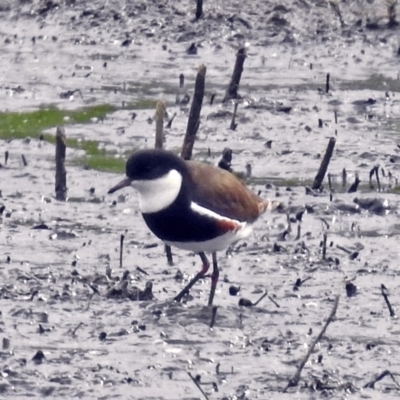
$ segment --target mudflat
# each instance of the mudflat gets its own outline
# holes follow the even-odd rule
[[[382,284],[395,311],[399,301],[399,159],[399,49],[396,7],[382,1],[204,1],[202,17],[195,19],[196,1],[73,1],[5,0],[0,6],[0,196],[0,330],[2,340],[0,398],[169,399],[285,399],[342,398],[348,395],[374,399],[399,398],[399,328],[382,295]],[[123,169],[92,168],[85,163],[105,154],[123,163],[130,151],[154,147],[154,106],[157,100],[166,102],[169,118],[176,113],[172,126],[165,129],[165,148],[179,152],[186,128],[197,68],[206,65],[206,91],[193,158],[217,165],[224,147],[233,149],[232,169],[243,173],[249,163],[253,172],[247,183],[257,194],[285,202],[287,213],[264,214],[250,237],[220,256],[221,278],[214,302],[217,306],[214,327],[210,329],[213,310],[205,307],[209,289],[208,279],[194,287],[183,305],[171,300],[201,267],[196,255],[173,249],[174,266],[167,264],[163,244],[148,231],[139,212],[135,191],[127,189],[119,195],[107,195],[107,190],[121,178]],[[42,133],[29,118],[11,126],[9,117],[54,108],[73,113],[106,104],[105,115],[95,115],[82,123],[72,114],[64,116],[66,135],[75,145],[67,148],[68,202],[55,201],[54,142],[45,139],[56,134],[51,120]],[[247,54],[241,79],[235,131],[230,129],[234,102],[221,103],[233,71],[237,49],[245,47]],[[305,364],[298,385],[282,393],[330,314],[336,295],[341,295],[335,318]],[[323,190],[310,190],[331,136],[336,143]],[[266,298],[254,307],[238,306],[240,297],[256,302],[266,290],[275,303]],[[120,295],[125,280],[140,300]],[[140,297],[150,280],[154,299]],[[361,180],[356,192],[348,192],[356,177]],[[121,269],[120,262],[120,235],[125,237]],[[204,396],[188,376],[188,371],[200,383]],[[81,143],[96,144],[91,154]],[[178,87],[180,73],[185,77],[184,87]],[[369,384],[385,371],[390,371],[374,384]]]

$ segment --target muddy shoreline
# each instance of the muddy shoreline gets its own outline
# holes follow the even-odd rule
[[[276,198],[287,204],[293,230],[289,234],[286,214],[264,214],[252,237],[221,256],[221,283],[216,295],[217,312],[214,329],[209,328],[212,311],[205,307],[209,281],[196,285],[187,304],[174,304],[170,300],[200,267],[196,256],[174,248],[174,266],[167,266],[162,243],[149,233],[139,213],[136,194],[127,190],[119,196],[106,196],[107,190],[120,178],[120,174],[85,168],[72,161],[84,155],[83,148],[67,148],[69,202],[57,202],[54,198],[54,145],[31,134],[30,138],[0,140],[0,154],[9,153],[8,163],[0,168],[0,244],[1,336],[2,340],[0,398],[48,398],[195,399],[203,397],[188,375],[200,376],[200,385],[210,399],[295,398],[299,399],[357,397],[398,399],[399,385],[387,375],[371,389],[363,387],[386,369],[397,379],[399,346],[397,318],[391,318],[380,289],[384,283],[395,310],[400,301],[398,196],[399,156],[399,107],[398,26],[390,23],[385,2],[337,2],[338,9],[323,1],[294,1],[287,5],[272,1],[204,1],[204,17],[194,22],[195,1],[73,1],[8,0],[0,6],[0,81],[1,119],[11,112],[27,112],[47,107],[74,110],[101,104],[116,106],[116,110],[86,123],[65,122],[67,137],[78,140],[91,140],[121,161],[131,150],[154,147],[154,108],[128,106],[161,100],[167,103],[169,116],[177,113],[171,128],[166,130],[166,148],[178,151],[186,128],[189,105],[175,105],[179,74],[185,74],[185,90],[192,97],[197,67],[206,64],[206,97],[194,153],[196,159],[217,164],[225,146],[233,149],[233,168],[240,172],[252,164],[251,188],[265,197]],[[236,131],[229,130],[233,104],[220,104],[232,72],[236,50],[245,45],[248,52],[242,77]],[[329,314],[337,293],[341,296],[337,315],[306,364],[299,385],[281,394]],[[333,192],[311,193],[305,189],[315,177],[330,136],[337,139],[329,170],[333,180]],[[143,290],[148,280],[153,282],[154,301],[107,298],[111,286],[119,283],[125,269],[130,272],[130,284]],[[256,308],[238,307],[239,297],[256,301],[266,290],[280,307],[265,298]],[[120,234],[126,235],[122,270],[119,265]],[[347,191],[357,174],[362,181],[356,194]],[[369,172],[379,164],[380,190]],[[241,287],[238,297],[228,294],[231,285]],[[321,242],[327,234],[326,256],[323,260]],[[324,90],[327,72],[331,78],[329,93]],[[347,170],[347,184],[342,187],[342,170]],[[214,105],[208,104],[212,94],[216,95]],[[53,126],[43,133],[55,134]],[[295,216],[304,211],[301,223]],[[186,52],[193,43],[197,51]]]

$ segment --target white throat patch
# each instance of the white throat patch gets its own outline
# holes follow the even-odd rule
[[[164,209],[171,205],[175,200],[180,192],[182,181],[182,175],[176,170],[171,170],[165,175],[159,178],[152,180],[135,180],[131,182],[131,186],[135,188],[139,193],[139,198],[140,208],[142,213],[155,213]]]

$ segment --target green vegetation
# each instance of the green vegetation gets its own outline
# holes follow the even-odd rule
[[[396,194],[400,194],[400,185],[396,185],[398,186],[394,186],[392,189],[392,193]]]
[[[19,113],[20,112],[0,112],[0,139],[22,139],[28,137],[38,137],[43,130],[62,125],[91,122],[95,118],[102,119],[109,113],[116,110],[115,106],[107,105],[97,105],[99,106],[87,107],[73,111],[61,110],[53,107],[42,109],[36,111]]]
[[[107,104],[103,104],[90,107],[86,107],[72,111],[62,110],[52,106],[47,107],[31,112],[0,112],[0,140],[23,139],[28,137],[37,138],[42,135],[42,138],[50,143],[55,144],[55,136],[51,134],[41,134],[45,130],[63,125],[89,123],[96,119],[104,119],[106,115],[117,110],[117,107]],[[82,166],[102,171],[117,172],[123,172],[125,167],[125,159],[117,158],[115,154],[99,148],[99,142],[94,140],[87,140],[67,137],[67,147],[84,150],[86,154],[82,157],[72,160],[73,164]],[[128,109],[155,109],[156,101],[145,98],[125,106]]]
[[[87,154],[86,156],[78,158],[73,160],[73,164],[82,166],[100,171],[119,173],[125,172],[125,168],[126,160],[122,158],[118,158],[104,151],[103,154],[94,154],[96,155]]]

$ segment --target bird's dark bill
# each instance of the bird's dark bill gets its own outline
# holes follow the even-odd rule
[[[125,187],[131,186],[131,179],[127,177],[127,178],[124,179],[116,185],[110,189],[109,188],[108,194],[111,194]]]

